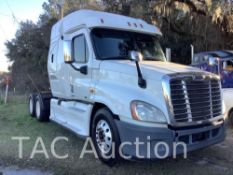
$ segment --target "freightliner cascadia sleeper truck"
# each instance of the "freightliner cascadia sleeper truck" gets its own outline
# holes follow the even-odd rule
[[[181,142],[187,144],[187,151],[199,149],[223,141],[225,136],[225,117],[219,76],[195,68],[167,62],[158,40],[162,34],[158,28],[139,19],[108,13],[89,10],[80,10],[65,17],[56,23],[52,29],[50,46],[48,58],[48,72],[51,92],[45,93],[32,93],[29,98],[29,110],[31,115],[36,117],[40,121],[53,121],[69,129],[84,138],[91,137],[99,158],[104,162],[109,164],[117,161],[120,156],[118,148],[122,148],[122,153],[132,158],[138,158],[136,149],[133,144],[136,139],[149,144],[152,148],[159,142],[167,143],[167,147],[161,144],[156,152],[163,155],[165,148],[169,148],[168,156],[174,154],[173,143]],[[140,145],[140,156],[149,159],[158,158],[150,151],[148,155],[148,144]],[[113,149],[116,157],[107,157]],[[183,153],[183,149],[177,149],[177,154]]]

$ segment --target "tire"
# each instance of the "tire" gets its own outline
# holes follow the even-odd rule
[[[120,144],[120,139],[118,131],[111,112],[106,108],[103,108],[98,110],[95,114],[93,119],[92,126],[91,134],[94,145],[99,158],[102,162],[110,166],[112,166],[116,164],[120,159],[119,152],[118,152]],[[111,149],[113,148],[112,143],[115,143],[115,153],[114,151],[115,157],[113,158],[107,158],[104,156],[108,156],[111,155],[113,150]],[[102,144],[102,149],[101,147]]]
[[[29,101],[28,108],[29,113],[31,117],[35,117],[35,108],[36,94],[32,93],[34,94],[30,94],[28,101]]]
[[[35,102],[35,115],[38,121],[42,122],[49,121],[49,115],[50,115],[48,111],[49,111],[48,106],[49,105],[46,105],[48,102],[44,100],[44,102],[40,95],[37,95]]]
[[[228,122],[230,127],[233,127],[233,111],[231,111],[229,115]]]

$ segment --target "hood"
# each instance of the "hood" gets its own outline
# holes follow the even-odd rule
[[[143,61],[139,62],[140,66],[143,76],[147,79],[161,79],[164,75],[178,73],[197,72],[203,72],[203,71],[197,68],[186,66],[184,65],[167,62],[155,61]],[[137,72],[136,65],[134,62],[127,60],[104,60],[106,61],[102,61],[101,66],[100,64],[101,69],[127,74],[137,76]]]

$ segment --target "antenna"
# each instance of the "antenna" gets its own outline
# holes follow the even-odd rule
[[[20,23],[19,22],[14,13],[7,0],[5,0],[5,2],[8,7],[10,11],[14,22]]]
[[[191,61],[193,64],[194,59],[193,61],[194,53],[194,47],[191,43],[190,47],[191,45]]]
[[[63,9],[65,2],[64,0],[59,0],[57,3],[58,8],[59,8],[60,18],[61,20],[64,16],[64,7]]]

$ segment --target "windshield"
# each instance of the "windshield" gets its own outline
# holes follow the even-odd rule
[[[161,61],[165,61],[165,57],[157,38],[158,37],[152,36],[154,35],[143,34],[132,32],[116,30],[96,28],[92,30],[92,36],[96,52],[98,59],[106,60],[111,59],[129,59],[128,52],[132,50],[138,51],[142,53],[143,57],[144,60]]]

